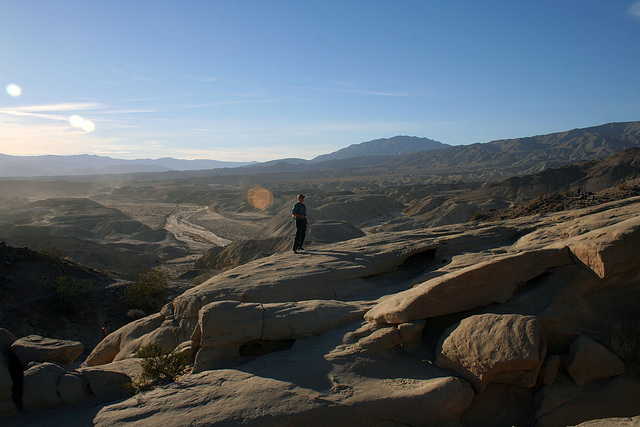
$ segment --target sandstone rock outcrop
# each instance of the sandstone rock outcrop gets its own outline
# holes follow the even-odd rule
[[[96,426],[114,425],[121,421],[123,415],[152,424],[184,425],[186,419],[204,419],[211,425],[239,422],[249,425],[271,426],[292,425],[324,426],[329,425],[374,425],[389,419],[407,425],[439,425],[456,424],[461,412],[469,405],[473,395],[471,388],[460,379],[449,377],[416,382],[410,387],[379,382],[380,393],[373,395],[366,389],[355,388],[346,393],[344,388],[337,388],[331,393],[320,393],[311,389],[298,387],[293,383],[233,370],[215,370],[194,375],[177,384],[145,394],[146,405],[137,405],[133,399],[112,405],[101,411],[94,420]]]
[[[84,347],[82,343],[76,341],[60,340],[48,338],[36,335],[31,335],[15,340],[11,346],[12,351],[16,354],[24,366],[33,361],[38,362],[57,362],[69,367],[82,352]]]
[[[521,284],[538,276],[551,268],[570,263],[571,259],[566,249],[543,249],[514,254],[510,254],[459,270],[425,282],[387,298],[367,313],[365,317],[367,320],[385,323],[397,323],[461,312],[495,303],[506,303]]]
[[[619,376],[592,383],[586,386],[580,386],[570,383],[562,383],[544,387],[538,392],[536,399],[539,403],[535,416],[537,420],[536,427],[575,425],[587,420],[627,416],[635,416],[640,414],[640,380],[636,377]]]
[[[24,384],[22,400],[25,410],[29,410],[46,409],[52,407],[61,406],[63,402],[58,391],[58,384],[60,380],[68,371],[65,367],[59,364],[50,362],[33,363],[24,371]]]
[[[1,331],[3,349],[0,353],[0,419],[15,416],[20,409],[29,412],[83,403],[92,397],[102,400],[113,400],[130,396],[132,389],[132,377],[141,373],[139,359],[131,359],[121,366],[116,364],[78,370],[71,369],[69,366],[77,356],[78,347],[82,352],[81,343],[36,336],[29,336],[17,339],[5,329]]]
[[[122,348],[126,346],[129,342],[139,338],[146,334],[154,331],[161,326],[165,318],[160,312],[132,322],[113,332],[100,342],[85,361],[90,366],[106,364],[112,362],[118,355]]]
[[[357,319],[366,311],[368,305],[325,300],[260,304],[252,303],[240,303],[236,301],[222,301],[209,304],[200,310],[196,345],[200,347],[195,360],[194,373],[216,368],[224,361],[241,356],[240,352],[242,345],[260,340],[275,342],[300,338],[316,335]]]
[[[577,385],[585,385],[593,381],[621,375],[626,371],[626,367],[619,357],[614,354],[602,345],[582,335],[572,343],[565,365],[565,369]]]
[[[114,400],[130,396],[132,392],[131,379],[128,375],[118,372],[110,371],[103,369],[94,369],[90,368],[81,370],[82,377],[87,380],[92,394],[100,399],[110,400]]]
[[[292,258],[280,253],[218,275],[177,298],[163,314],[174,322],[198,318],[191,344],[197,350],[196,371],[219,367],[233,358],[246,371],[280,381],[289,380],[296,409],[291,418],[309,423],[306,413],[323,414],[323,421],[342,413],[342,408],[365,383],[369,392],[362,407],[381,416],[392,407],[375,378],[383,372],[395,382],[400,378],[415,391],[423,378],[399,373],[400,366],[423,356],[429,333],[424,320],[434,319],[441,324],[452,318],[436,352],[439,371],[422,368],[428,378],[447,378],[447,371],[466,379],[475,393],[451,414],[464,425],[480,425],[490,419],[503,425],[537,423],[543,426],[616,415],[633,415],[636,379],[613,369],[610,378],[575,376],[575,383],[570,373],[583,359],[570,355],[570,345],[584,332],[603,333],[603,318],[626,319],[633,315],[638,295],[636,258],[640,252],[627,243],[636,236],[638,199],[572,212],[468,227],[465,232],[453,226],[391,235],[380,233],[328,246],[317,246],[308,255]],[[242,362],[241,348],[247,343],[295,338],[292,349],[259,357],[255,362]],[[371,297],[358,305],[359,314],[323,328],[336,301],[318,304],[321,300],[342,300],[342,304],[356,295]],[[102,412],[96,419],[113,422],[121,411],[155,419],[150,409],[141,414],[132,401]],[[600,393],[611,393],[623,402],[616,405],[607,397],[578,417],[569,414],[591,404]],[[225,382],[239,371],[205,371],[190,378],[193,388],[213,373],[227,372]],[[385,419],[419,425],[428,423],[392,411]],[[328,389],[340,397],[341,406],[324,405]],[[607,357],[587,357],[590,372],[604,372],[596,366]],[[308,390],[320,393],[320,407],[308,404]],[[623,264],[615,259],[618,248],[626,251]],[[179,401],[179,387],[169,394]],[[490,418],[495,408],[509,408]],[[318,303],[313,317],[306,311]],[[185,414],[177,402],[176,414]],[[324,373],[306,378],[303,373]],[[246,376],[247,385],[258,379]],[[361,404],[349,408],[356,414]],[[167,409],[165,415],[172,418],[173,410]],[[274,423],[282,416],[271,414]],[[285,362],[291,372],[283,372]],[[303,383],[306,391],[297,389]],[[227,413],[222,419],[235,416]]]
[[[24,385],[22,400],[25,410],[29,411],[79,403],[91,396],[106,400],[111,400],[131,396],[131,378],[124,374],[101,369],[88,369],[80,371],[71,370],[60,364],[53,362],[46,362],[42,363],[32,362],[24,373]]]
[[[436,363],[440,368],[452,370],[471,383],[477,392],[482,392],[492,382],[511,384],[529,388],[536,384],[539,372],[546,353],[545,337],[540,321],[533,316],[484,314],[466,318],[445,332],[441,338],[438,346]]]
[[[97,369],[101,363],[131,361],[137,347],[151,340],[161,341],[169,348],[195,352],[196,372],[175,383],[99,409],[93,420],[96,425],[115,425],[134,419],[142,423],[192,424],[207,414],[207,422],[224,424],[241,421],[250,425],[313,424],[339,425],[397,423],[413,425],[512,425],[565,426],[597,418],[640,415],[640,382],[633,368],[637,352],[622,352],[609,337],[605,320],[631,326],[638,317],[640,249],[635,246],[640,197],[575,211],[521,218],[492,224],[476,224],[373,234],[329,245],[318,245],[303,254],[278,253],[217,275],[177,297],[158,314],[139,320],[113,333],[96,348],[87,361]],[[608,348],[604,351],[580,336],[587,336]],[[613,354],[630,369],[618,369]],[[632,329],[621,329],[617,334],[623,337]]]

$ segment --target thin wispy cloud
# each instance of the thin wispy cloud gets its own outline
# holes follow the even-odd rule
[[[32,112],[48,112],[71,111],[82,111],[99,109],[104,107],[102,104],[94,102],[82,102],[78,103],[67,103],[47,104],[12,107],[3,109],[3,111]]]
[[[638,1],[636,2],[630,6],[629,11],[630,14],[637,16],[635,17],[640,17],[640,1]]]
[[[3,114],[13,116],[17,116],[38,118],[45,119],[61,121],[68,121],[69,116],[64,116],[55,114],[39,113],[37,112],[23,111],[19,109],[9,108],[7,109],[0,109],[0,114]]]
[[[104,115],[111,114],[133,114],[154,113],[160,111],[156,109],[145,109],[141,108],[137,109],[133,108],[131,109],[117,109],[101,111],[100,114],[106,114]]]
[[[290,89],[306,90],[323,91],[337,93],[351,93],[355,94],[376,96],[395,97],[408,97],[413,95],[408,93],[402,92],[381,91],[369,90],[356,89],[344,88],[326,87],[314,86],[291,86]]]
[[[0,109],[0,115],[20,117],[26,120],[32,119],[36,122],[24,122],[20,124],[25,127],[34,126],[38,126],[43,119],[70,123],[71,127],[76,127],[79,117],[78,113],[103,108],[103,105],[98,103],[88,103],[66,103],[50,104],[34,105],[4,108]],[[5,139],[6,129],[1,129],[0,134]],[[90,126],[85,126],[84,129],[95,129],[92,121]],[[67,116],[59,113],[69,113]],[[88,124],[91,121],[84,119]]]

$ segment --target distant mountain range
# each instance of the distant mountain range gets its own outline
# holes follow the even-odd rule
[[[0,154],[0,177],[18,177],[80,175],[115,174],[150,172],[164,172],[174,170],[184,171],[223,168],[232,168],[252,164],[249,162],[228,162],[213,160],[184,160],[172,158],[126,160],[94,155],[83,155],[61,156],[54,155],[34,156],[13,156]]]
[[[447,149],[420,153],[395,159],[387,163],[387,167],[420,168],[428,168],[433,171],[454,169],[463,170],[484,169],[502,170],[507,175],[517,175],[529,174],[579,161],[601,159],[626,148],[640,146],[640,121],[612,123],[598,126],[544,135],[480,143],[462,146],[454,146]]]
[[[450,147],[450,145],[426,138],[422,138],[410,136],[397,136],[390,138],[378,139],[358,144],[353,144],[350,146],[332,153],[318,156],[310,162],[317,163],[333,160],[341,160],[359,157],[400,155],[440,149]]]
[[[447,174],[457,171],[481,174],[485,172],[500,176],[524,175],[585,160],[594,160],[609,156],[623,149],[640,146],[640,121],[615,123],[557,133],[467,145],[453,146],[429,139],[412,136],[398,136],[354,144],[343,149],[308,160],[293,158],[260,163],[225,162],[213,160],[182,160],[170,158],[157,159],[121,160],[108,157],[87,155],[71,156],[44,156],[24,157],[0,155],[0,177],[117,174],[124,173],[211,170],[208,174],[220,175],[285,172],[301,170],[349,169],[376,168],[380,171],[416,171]],[[182,176],[196,176],[194,172],[186,172]]]
[[[371,150],[369,155],[320,161],[316,158],[310,161],[295,159],[282,160],[244,167],[238,170],[228,171],[235,173],[268,173],[304,171],[307,175],[315,171],[338,171],[342,175],[353,173],[360,175],[406,173],[427,173],[445,176],[458,175],[471,179],[492,180],[500,180],[511,176],[531,174],[548,169],[575,163],[579,161],[602,159],[626,148],[640,147],[640,121],[611,123],[598,126],[543,135],[455,146],[443,144],[443,148],[396,155],[373,155]],[[359,145],[366,146],[368,142]]]

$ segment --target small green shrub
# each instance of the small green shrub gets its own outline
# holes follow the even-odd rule
[[[56,310],[69,314],[78,313],[82,312],[84,308],[87,308],[92,300],[92,295],[95,288],[94,282],[90,279],[84,280],[72,278],[65,276],[58,276],[53,283],[55,290],[55,304]]]
[[[139,378],[134,383],[134,388],[139,391],[151,388],[161,384],[175,381],[179,377],[187,373],[190,368],[188,358],[186,354],[165,351],[156,341],[140,347],[136,356],[142,359],[141,364],[143,371]]]
[[[471,222],[472,221],[479,221],[483,219],[485,215],[484,214],[483,212],[475,212],[473,215]]]
[[[47,259],[57,261],[62,260],[63,256],[63,252],[62,248],[53,245],[48,241],[44,247],[40,250],[38,252]]]
[[[129,308],[141,310],[147,313],[159,310],[165,302],[168,286],[168,278],[166,274],[157,270],[146,270],[138,276],[136,282],[127,288],[124,293],[124,298]]]

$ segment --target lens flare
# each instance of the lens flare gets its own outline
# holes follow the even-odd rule
[[[93,132],[95,129],[95,124],[90,120],[84,118],[78,115],[74,115],[69,118],[70,124],[74,127],[84,130],[86,132]]]
[[[260,186],[256,186],[248,191],[248,202],[254,207],[258,209],[263,210],[268,209],[273,203],[273,194],[268,190]]]
[[[18,97],[22,95],[22,88],[16,84],[8,84],[6,87],[6,93],[13,97]]]

